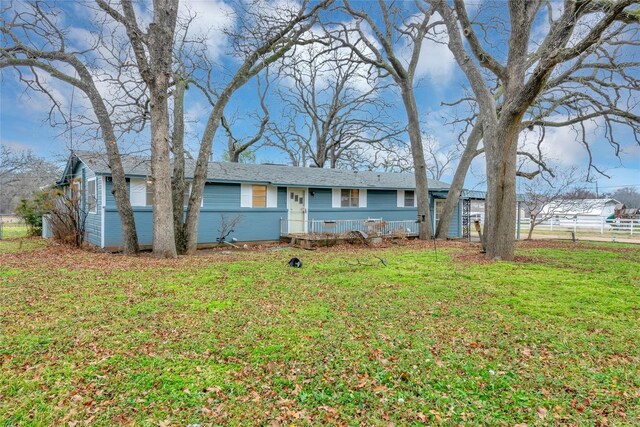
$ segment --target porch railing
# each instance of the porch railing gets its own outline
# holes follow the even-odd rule
[[[397,235],[412,236],[418,235],[419,229],[419,223],[415,220],[385,220],[381,218],[373,218],[349,220],[322,220],[312,219],[305,221],[281,218],[280,225],[280,232],[281,236],[286,236],[292,234],[309,234],[332,235],[338,236],[346,234],[353,231],[359,231],[371,236],[381,237]]]

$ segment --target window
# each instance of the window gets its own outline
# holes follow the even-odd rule
[[[183,204],[186,208],[188,206],[191,190],[191,185],[190,183],[186,183],[184,190],[183,199]]]
[[[404,207],[415,207],[415,192],[411,190],[406,190],[404,193]]]
[[[129,192],[130,202],[132,206],[146,206],[146,179],[137,179],[133,178],[129,180]]]
[[[241,184],[240,189],[240,208],[277,208],[278,191],[278,187],[265,185]]]
[[[153,180],[148,179],[146,182],[146,206],[152,206],[154,203],[154,185]]]
[[[96,179],[92,178],[87,181],[86,204],[88,213],[97,213],[97,194]]]
[[[341,189],[341,202],[340,207],[359,207],[359,189]]]
[[[252,185],[252,207],[257,208],[263,208],[267,206],[267,187],[263,185]]]

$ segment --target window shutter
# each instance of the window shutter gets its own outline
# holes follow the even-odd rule
[[[277,208],[277,187],[271,186],[267,186],[267,198],[266,207],[269,208]]]
[[[250,184],[241,184],[241,197],[240,204],[241,202],[241,207],[245,207],[249,208],[252,207],[252,185]]]
[[[339,188],[332,188],[332,208],[340,208],[341,206],[341,189]]]
[[[130,202],[132,206],[146,206],[146,183],[144,179],[130,179]]]
[[[404,204],[405,190],[397,190],[397,207],[405,207]]]
[[[362,208],[366,208],[367,206],[367,190],[365,189],[360,189],[359,192],[359,202],[358,207]]]

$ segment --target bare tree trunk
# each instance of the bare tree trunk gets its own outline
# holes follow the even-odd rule
[[[132,208],[130,202],[125,175],[115,138],[109,141],[103,136],[105,143],[108,159],[112,177],[112,193],[114,197],[120,220],[122,235],[123,252],[128,255],[136,254],[139,250],[136,227]]]
[[[151,170],[154,192],[153,217],[153,252],[156,257],[177,257],[173,224],[172,181],[172,173],[170,161],[170,127],[168,101],[171,71],[173,60],[173,36],[175,31],[178,0],[155,0],[154,5],[154,20],[149,26],[148,40],[149,60],[146,67],[142,66],[144,60],[141,54],[137,53],[142,75],[149,87],[150,95],[151,149]],[[137,34],[132,34],[131,38],[134,45]]]
[[[173,155],[173,170],[172,185],[174,228],[176,249],[177,253],[182,254],[186,252],[186,236],[184,226],[184,193],[186,189],[185,174],[184,128],[184,97],[187,84],[187,80],[176,74],[174,77],[175,81],[174,96],[174,109],[173,114],[174,118],[172,139]]]
[[[122,233],[123,252],[128,255],[136,254],[139,250],[136,227],[133,212],[131,205],[127,188],[126,178],[110,116],[102,98],[95,87],[91,78],[87,70],[80,71],[86,71],[86,75],[82,72],[79,73],[81,77],[87,84],[86,93],[92,105],[100,126],[101,132],[107,155],[112,177],[112,193],[114,197],[119,215]]]
[[[487,196],[485,208],[486,219],[484,229],[486,254],[488,258],[509,260],[513,259],[515,247],[515,237],[516,217],[515,213],[516,199],[516,175],[517,145],[520,128],[521,114],[510,114],[507,120],[507,112],[503,111],[503,115],[496,128],[484,132],[484,142],[486,153],[487,177]]]
[[[455,209],[458,204],[468,170],[472,161],[477,156],[477,148],[479,143],[482,138],[482,127],[481,123],[477,123],[472,130],[467,141],[467,144],[460,160],[450,187],[441,216],[439,219],[436,234],[436,238],[447,238],[449,226],[453,217]]]
[[[239,162],[240,154],[240,152],[239,152],[233,148],[232,147],[229,151],[230,162],[237,163]]]
[[[402,92],[402,96],[408,120],[408,131],[412,152],[413,161],[415,170],[416,193],[419,227],[419,239],[424,240],[432,239],[432,224],[430,214],[430,209],[427,170],[422,144],[418,112],[413,89],[410,83],[401,85]]]
[[[230,85],[221,93],[209,117],[201,142],[192,183],[192,191],[188,205],[185,226],[185,230],[187,242],[186,247],[186,253],[193,253],[197,250],[198,234],[198,226],[200,211],[200,202],[202,199],[207,176],[208,164],[208,160],[212,151],[212,141],[216,133],[222,117],[225,108],[233,92],[234,88]]]
[[[316,166],[320,168],[323,168],[327,160],[327,144],[325,135],[321,134],[317,136],[316,143],[316,152],[313,159]]]
[[[177,257],[173,224],[173,215],[171,175],[169,148],[169,117],[166,99],[166,91],[151,90],[151,106],[150,110],[151,122],[151,176],[154,191],[153,216],[153,252],[156,257]]]
[[[530,225],[527,237],[527,240],[531,240],[532,239],[532,235],[536,224],[535,219],[536,221],[536,217],[532,215],[530,221]]]

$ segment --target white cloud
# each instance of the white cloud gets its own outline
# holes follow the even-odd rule
[[[437,34],[429,34],[427,38],[423,41],[418,62],[416,69],[415,77],[420,78],[425,77],[440,84],[445,84],[452,80],[456,64],[455,59],[447,46],[448,40],[447,34],[441,28]],[[399,51],[399,55],[406,65],[409,63],[414,46],[412,41],[405,37],[397,48]],[[437,21],[441,19],[440,15],[435,13],[430,21]],[[413,22],[421,19],[421,15],[415,15],[409,20]]]
[[[416,78],[426,77],[441,84],[449,83],[453,78],[456,65],[455,60],[447,45],[429,40],[425,40],[422,46],[419,60],[416,69]]]
[[[224,30],[233,26],[236,21],[236,16],[232,7],[221,0],[211,0],[207,1],[197,0],[181,0],[179,10],[179,18],[184,19],[190,16],[194,17],[189,28],[189,36],[204,37],[210,59],[215,61],[224,55],[227,43],[227,39]]]
[[[583,164],[587,161],[587,153],[584,146],[578,141],[576,130],[569,126],[556,128],[548,127],[545,133],[544,138],[540,146],[542,152],[545,159],[561,167],[573,166]],[[532,131],[525,131],[520,134],[520,148],[535,154],[537,151],[537,145],[541,134],[538,127]],[[597,123],[593,121],[589,121],[585,123],[585,128],[588,140],[597,129]],[[548,119],[551,121],[559,121],[564,118],[555,116]]]

